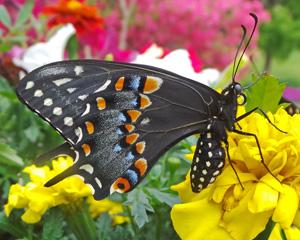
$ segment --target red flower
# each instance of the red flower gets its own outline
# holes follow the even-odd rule
[[[61,24],[72,23],[77,31],[78,35],[84,34],[88,32],[96,31],[103,28],[104,21],[97,10],[96,6],[90,6],[85,4],[81,1],[77,0],[60,0],[57,5],[48,6],[44,7],[42,13],[51,17],[48,23],[49,27],[55,26]]]

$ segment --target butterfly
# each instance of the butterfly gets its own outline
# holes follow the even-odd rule
[[[39,161],[54,158],[60,155],[68,155],[74,158],[74,164],[70,167],[47,182],[44,186],[49,187],[72,175],[79,175],[92,190],[95,199],[102,199],[114,192],[128,192],[135,188],[147,174],[161,155],[181,140],[193,134],[200,134],[191,167],[190,177],[192,190],[198,192],[212,183],[224,168],[226,153],[229,157],[227,137],[227,131],[255,137],[259,148],[258,138],[253,134],[236,129],[235,124],[240,120],[254,112],[257,108],[237,118],[237,105],[243,105],[246,101],[242,86],[234,80],[239,63],[233,73],[232,83],[220,93],[205,85],[162,69],[143,65],[92,60],[73,60],[53,63],[41,67],[26,75],[17,88],[17,93],[21,101],[56,129],[65,138],[65,143],[53,150],[39,157]],[[249,14],[255,19],[255,25],[243,53],[248,46],[257,24],[257,17],[253,14]],[[243,37],[238,52],[246,36],[246,30],[243,25]],[[243,98],[242,102],[238,104],[238,98]],[[226,143],[224,148],[221,143]]]

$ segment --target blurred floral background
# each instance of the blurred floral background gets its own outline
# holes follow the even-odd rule
[[[300,159],[300,114],[290,116],[282,109],[288,106],[280,103],[281,95],[293,102],[300,103],[300,6],[298,0],[119,0],[43,0],[39,1],[23,0],[0,0],[0,198],[0,239],[172,239],[300,239],[300,215],[298,211],[300,192],[299,180],[300,170],[297,163]],[[71,177],[51,188],[44,188],[43,183],[72,164],[72,158],[60,157],[42,167],[35,166],[34,161],[38,155],[53,148],[62,142],[62,138],[49,126],[20,103],[15,94],[14,89],[22,77],[34,69],[48,63],[65,59],[93,58],[101,60],[129,62],[151,65],[172,71],[217,89],[222,88],[231,81],[232,64],[241,36],[241,23],[251,30],[253,23],[249,12],[255,13],[259,20],[259,27],[242,61],[238,78],[244,85],[260,79],[259,83],[247,91],[248,99],[246,111],[257,105],[270,113],[269,117],[274,120],[283,119],[278,125],[283,129],[289,128],[289,135],[282,135],[267,125],[262,132],[259,127],[266,123],[258,113],[242,124],[243,128],[255,133],[260,137],[267,162],[285,184],[278,184],[250,157],[256,154],[252,141],[248,142],[234,135],[230,136],[232,156],[238,161],[249,160],[251,167],[244,163],[238,164],[238,173],[247,191],[239,193],[237,180],[225,169],[220,181],[200,194],[191,194],[186,177],[189,171],[191,156],[196,137],[185,139],[166,153],[158,162],[145,180],[132,192],[122,195],[116,194],[102,201],[94,201],[89,190],[79,178]],[[245,225],[239,226],[240,219],[245,219]],[[215,204],[203,203],[204,199]],[[256,219],[263,219],[253,226]],[[278,158],[277,165],[271,161]],[[207,233],[216,233],[209,238]],[[281,209],[291,209],[286,213]],[[280,161],[282,168],[277,167]]]

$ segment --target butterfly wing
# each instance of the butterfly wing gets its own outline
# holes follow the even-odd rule
[[[45,186],[51,186],[69,175],[79,174],[93,190],[95,199],[102,199],[112,192],[126,192],[132,190],[148,172],[156,161],[166,150],[185,137],[194,133],[203,131],[207,125],[208,117],[217,114],[217,105],[220,97],[218,93],[204,85],[164,70],[148,66],[111,62],[88,60],[81,61],[65,61],[46,65],[28,74],[21,82],[17,90],[19,97],[25,104],[53,126],[69,143],[55,150],[55,154],[69,154],[73,151],[75,159],[74,165],[48,182]]]

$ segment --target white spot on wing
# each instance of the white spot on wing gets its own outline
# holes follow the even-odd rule
[[[78,75],[84,71],[82,66],[76,66],[74,69],[76,75]]]
[[[46,98],[44,101],[44,105],[47,106],[51,106],[53,104],[53,100],[50,98]]]
[[[62,114],[62,108],[58,107],[55,107],[53,110],[53,114],[55,115],[59,115],[58,116]]]
[[[111,82],[111,80],[107,80],[103,85],[93,92],[95,93],[105,90],[109,85]]]
[[[73,175],[79,178],[83,181],[85,180],[84,177],[78,174],[75,174],[77,175]]]
[[[70,117],[65,117],[64,120],[64,124],[67,126],[72,126],[73,124],[73,119]]]
[[[83,116],[89,113],[90,111],[90,105],[88,102],[86,105],[86,108],[84,112],[83,112],[81,116]]]
[[[93,174],[94,169],[92,165],[88,164],[85,164],[83,165],[78,169],[86,170],[85,171],[91,174]]]
[[[79,99],[83,101],[84,100],[89,96],[86,94],[84,95],[78,96]]]
[[[69,88],[66,90],[70,93],[74,92],[77,88]]]
[[[140,124],[143,125],[145,125],[149,123],[150,121],[151,120],[147,117],[143,119]]]
[[[73,151],[75,152],[75,156],[74,163],[76,163],[79,159],[79,152],[77,151]]]
[[[39,97],[43,96],[43,92],[40,90],[36,90],[34,94],[35,97]]]
[[[78,138],[77,142],[76,143],[76,144],[80,142],[83,136],[82,129],[79,127],[75,129],[75,134]]]
[[[60,86],[73,80],[71,79],[73,78],[61,78],[63,79],[59,79],[52,82],[57,86]]]
[[[94,195],[95,191],[94,187],[90,184],[87,184],[86,182],[86,184],[91,190],[92,195]]]
[[[32,81],[28,81],[25,88],[27,91],[27,89],[31,89],[34,85],[34,82]]]
[[[99,187],[100,188],[102,188],[102,184],[100,180],[98,179],[100,178],[95,177],[95,180],[97,184]]]

